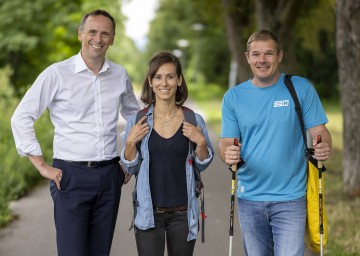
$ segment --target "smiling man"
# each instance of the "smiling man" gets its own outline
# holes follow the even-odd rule
[[[54,216],[56,229],[58,256],[104,256],[109,255],[119,206],[122,184],[128,182],[119,164],[119,156],[116,143],[117,139],[116,127],[119,111],[126,120],[132,113],[137,113],[139,106],[134,94],[131,82],[125,69],[121,66],[105,59],[105,54],[114,41],[115,31],[115,20],[109,13],[103,10],[97,10],[84,15],[78,30],[78,37],[82,44],[80,53],[68,59],[50,66],[43,71],[38,77],[19,104],[13,115],[11,122],[17,151],[21,156],[28,157],[43,177],[50,180],[50,189],[54,204]],[[48,165],[42,156],[42,152],[34,130],[34,123],[48,108],[54,128],[53,157],[53,166]]]
[[[244,246],[246,255],[257,256],[269,255],[282,256],[304,256],[304,239],[306,215],[306,174],[307,162],[304,155],[305,149],[301,128],[294,106],[292,98],[284,83],[285,74],[280,72],[279,68],[283,55],[277,36],[270,30],[261,30],[252,34],[248,40],[246,57],[253,74],[252,78],[232,88],[224,95],[222,109],[222,129],[220,147],[220,157],[226,164],[231,165],[239,163],[241,155],[245,162],[238,170],[238,208]],[[329,158],[331,147],[331,137],[325,125],[328,121],[318,96],[311,82],[303,77],[293,76],[292,80],[301,105],[305,127],[314,139],[315,155],[317,159],[323,161]],[[317,144],[315,139],[319,134],[323,141]],[[239,139],[240,146],[234,146],[234,139]]]

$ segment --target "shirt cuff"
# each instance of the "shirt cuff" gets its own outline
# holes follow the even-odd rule
[[[42,155],[42,151],[40,146],[37,142],[37,144],[32,144],[26,145],[22,144],[18,146],[16,148],[19,155],[23,157],[28,157],[29,155],[38,156]]]

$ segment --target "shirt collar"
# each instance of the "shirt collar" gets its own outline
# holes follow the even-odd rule
[[[84,60],[81,55],[81,51],[76,55],[75,64],[75,73],[79,73],[85,70],[89,70],[89,69],[86,64]],[[105,72],[106,70],[110,69],[110,67],[109,62],[105,59],[102,67],[99,73]]]

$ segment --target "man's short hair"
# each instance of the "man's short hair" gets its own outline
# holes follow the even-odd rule
[[[110,19],[113,25],[114,34],[115,36],[115,32],[116,24],[115,20],[107,11],[98,9],[98,10],[93,11],[84,15],[81,21],[79,28],[80,31],[83,31],[86,21],[89,16],[97,16],[101,15],[106,17]]]
[[[276,34],[273,32],[272,31],[263,29],[255,32],[250,36],[247,42],[247,50],[249,53],[250,49],[250,44],[255,41],[262,41],[273,40],[275,43],[277,52],[279,53],[281,49],[280,46],[280,41]]]

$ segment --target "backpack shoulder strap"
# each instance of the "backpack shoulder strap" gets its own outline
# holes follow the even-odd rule
[[[183,114],[184,112],[184,117],[185,121],[190,123],[193,125],[197,126],[197,123],[194,111],[184,106],[182,106]],[[196,144],[193,142],[189,140],[189,148],[193,158],[195,158],[195,154]],[[196,180],[202,183],[201,176],[200,172],[196,166],[194,166],[195,180]]]
[[[144,116],[146,115],[149,109],[147,106],[146,108],[144,108],[138,111],[135,122],[135,124]]]
[[[205,240],[205,220],[207,217],[205,214],[205,195],[204,191],[202,192],[203,188],[204,190],[204,185],[202,181],[200,172],[196,165],[195,164],[193,165],[195,184],[195,193],[196,197],[200,197],[201,204],[200,205],[200,212],[202,220],[201,227],[201,233],[202,241],[204,244]],[[195,115],[194,111],[182,105],[182,109],[184,114],[184,120],[188,122],[195,126],[197,126],[196,116]],[[195,143],[189,140],[189,147],[193,158],[195,157],[195,153],[196,145]]]
[[[145,107],[147,108],[144,108],[138,111],[135,122],[135,124],[138,123],[139,120],[146,115],[149,109],[149,107]],[[141,154],[140,147],[141,149],[140,145],[141,147],[141,141],[139,141],[138,143],[137,141],[136,147],[139,153],[140,154]],[[143,122],[147,122],[147,118],[146,120]]]
[[[291,75],[286,74],[284,80],[285,84],[291,95],[293,99],[295,106],[295,110],[297,114],[301,128],[303,139],[306,149],[306,157],[309,153],[309,149],[307,146],[307,141],[304,124],[301,107],[300,104],[298,97],[295,90],[291,79]]]
[[[197,124],[197,123],[194,111],[191,109],[187,107],[183,106],[182,105],[183,114],[184,112],[185,121],[186,121],[196,126]]]
[[[133,205],[133,216],[130,228],[129,227],[129,231],[134,227],[134,223],[137,212],[137,208],[139,205],[139,203],[137,199],[137,181],[138,171],[136,171],[135,174],[135,182],[134,189],[132,193]],[[135,124],[143,117],[146,115],[149,109],[149,107],[146,107],[146,108],[139,110],[137,113],[135,121]],[[140,160],[142,160],[141,147],[141,141],[140,141],[136,143],[136,148],[138,152]],[[143,122],[147,122],[147,118],[146,120]]]
[[[194,111],[188,107],[182,106],[182,108],[184,116],[185,121],[190,123],[191,124],[195,126],[197,126],[197,123]],[[190,141],[190,149],[193,151],[195,151],[196,146],[194,142]]]

